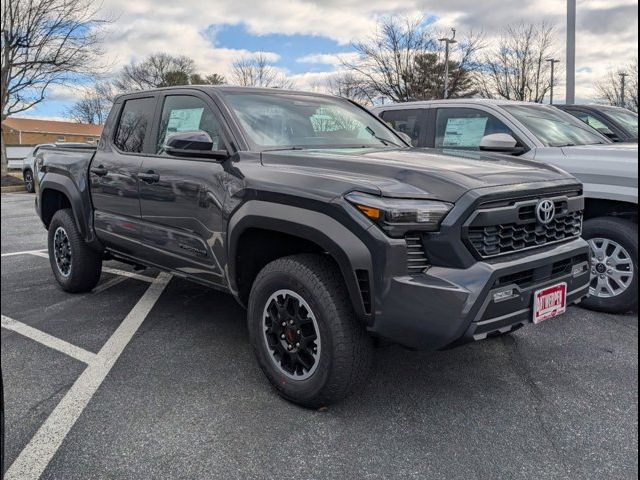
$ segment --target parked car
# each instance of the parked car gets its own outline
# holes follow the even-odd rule
[[[488,154],[469,158],[461,152],[446,154],[411,148],[376,116],[348,100],[324,95],[269,89],[191,86],[127,94],[116,99],[97,149],[42,148],[38,153],[37,210],[48,232],[49,259],[56,280],[68,293],[89,291],[98,283],[103,259],[114,259],[139,266],[152,266],[231,294],[248,309],[248,331],[258,363],[275,388],[286,398],[311,408],[326,405],[357,389],[371,365],[374,336],[416,349],[441,349],[511,332],[526,324],[537,323],[564,312],[568,305],[583,300],[589,291],[588,244],[579,237],[584,199],[579,181],[553,166]],[[138,195],[131,195],[130,182],[138,185]]]
[[[471,156],[490,151],[551,164],[570,172],[583,182],[586,201],[583,235],[591,245],[591,266],[592,278],[589,298],[582,304],[596,310],[619,313],[638,309],[638,229],[638,144],[615,144],[603,135],[569,114],[551,106],[501,100],[466,99],[406,103],[379,107],[373,110],[392,127],[411,136],[413,145],[421,147],[435,147],[445,151],[460,150]]]
[[[61,146],[68,148],[85,147],[90,144],[71,142],[63,142],[59,143],[54,143],[42,144],[35,146],[29,155],[22,160],[22,170],[24,185],[27,192],[32,193],[35,191],[34,179],[35,165],[35,159],[39,150],[43,147],[54,148]]]
[[[621,107],[597,105],[556,105],[556,107],[578,118],[615,142],[638,143],[638,114]]]

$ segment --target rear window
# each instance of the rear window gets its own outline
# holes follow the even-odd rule
[[[115,136],[114,141],[115,147],[124,152],[137,153],[143,152],[147,133],[152,121],[155,98],[143,98],[127,100],[124,104]]]

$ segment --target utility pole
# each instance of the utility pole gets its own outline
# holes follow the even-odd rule
[[[629,75],[628,73],[624,72],[620,72],[619,75],[621,80],[620,91],[620,107],[625,107],[626,105],[626,79]]]
[[[567,26],[566,67],[566,104],[575,104],[575,80],[576,66],[575,62],[576,52],[575,41],[576,43],[576,0],[567,0]]]
[[[561,61],[557,59],[550,58],[545,60],[550,63],[551,67],[551,72],[550,93],[550,105],[553,105],[554,96],[555,76],[555,65],[556,63],[560,63]]]
[[[444,85],[444,99],[447,99],[449,96],[449,65],[450,45],[458,43],[455,39],[456,33],[456,29],[452,28],[452,38],[443,37],[438,40],[445,43],[445,62]]]

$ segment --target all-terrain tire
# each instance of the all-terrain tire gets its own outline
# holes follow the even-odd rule
[[[48,250],[51,267],[55,278],[65,292],[78,293],[91,291],[97,284],[101,276],[102,264],[102,255],[92,249],[86,244],[79,231],[72,213],[71,209],[61,209],[55,213],[50,223],[48,231]]]
[[[278,259],[267,265],[258,275],[251,289],[248,312],[248,324],[251,343],[259,365],[276,390],[286,399],[306,407],[316,408],[330,404],[346,397],[360,387],[367,377],[373,359],[373,343],[364,326],[355,316],[343,278],[338,268],[330,258],[319,255],[305,254]],[[318,330],[321,347],[314,367],[308,369],[309,378],[292,378],[292,374],[285,369],[287,362],[278,360],[271,348],[269,344],[266,322],[270,324],[274,316],[285,325],[284,319],[306,318],[307,326],[312,315],[315,319],[315,324]],[[306,304],[299,313],[288,317],[286,312],[268,313],[267,307],[275,308],[279,301],[285,303],[287,297],[295,305]],[[286,338],[283,332],[278,338]],[[286,352],[281,358],[287,359]]]

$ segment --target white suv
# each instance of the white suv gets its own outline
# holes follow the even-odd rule
[[[592,280],[589,299],[583,303],[593,309],[618,313],[638,309],[638,269],[638,155],[637,144],[615,144],[595,130],[569,114],[551,106],[503,100],[463,99],[404,103],[378,107],[373,111],[399,132],[409,135],[414,146],[447,149],[465,149],[473,156],[475,151],[491,151],[552,164],[571,173],[583,182],[586,205],[583,237],[588,240],[592,248]]]

